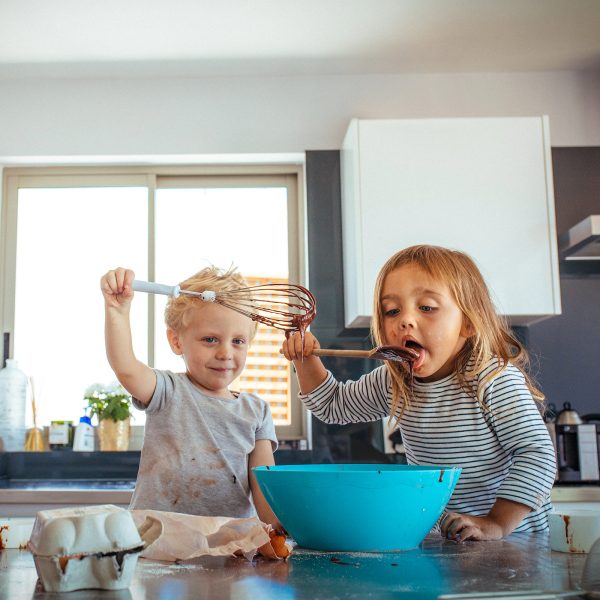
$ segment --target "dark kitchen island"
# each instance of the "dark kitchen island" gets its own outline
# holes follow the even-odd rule
[[[259,559],[249,562],[243,558],[207,557],[178,564],[157,562],[139,559],[131,588],[117,592],[79,591],[63,594],[46,594],[36,586],[37,577],[32,556],[28,551],[8,550],[0,551],[0,598],[89,600],[99,598],[106,600],[200,599],[221,600],[291,600],[380,599],[405,598],[434,599],[443,594],[466,592],[495,592],[495,597],[501,597],[503,592],[543,590],[577,590],[586,556],[552,552],[546,535],[513,534],[503,541],[470,542],[460,545],[429,535],[418,549],[396,553],[353,553],[325,552],[297,549],[286,563]],[[385,514],[381,525],[385,528]]]

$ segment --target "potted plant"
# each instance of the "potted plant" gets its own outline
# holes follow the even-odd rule
[[[116,382],[108,385],[94,384],[85,390],[84,398],[90,411],[90,417],[96,417],[98,421],[98,436],[101,451],[123,451],[128,450],[131,413],[131,395],[120,384]]]

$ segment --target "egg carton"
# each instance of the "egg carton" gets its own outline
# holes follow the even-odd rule
[[[37,513],[28,547],[32,552],[37,572],[45,590],[51,592],[63,592],[84,589],[120,590],[129,587],[140,552],[158,538],[161,532],[160,523],[154,523],[153,527],[146,521],[138,530],[129,511],[113,505],[101,505],[41,511]]]

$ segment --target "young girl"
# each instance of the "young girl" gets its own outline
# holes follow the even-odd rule
[[[308,332],[303,343],[297,334],[283,342],[282,350],[287,359],[294,361],[303,402],[318,418],[328,423],[343,423],[378,420],[389,414],[399,426],[405,446],[408,463],[418,465],[454,465],[462,467],[462,474],[440,524],[442,535],[457,541],[499,539],[514,531],[545,531],[551,504],[549,498],[555,475],[555,451],[537,406],[544,398],[527,374],[527,353],[495,312],[486,284],[474,262],[463,253],[433,246],[419,245],[402,250],[388,260],[379,274],[375,287],[372,332],[375,343],[411,348],[419,354],[412,366],[413,373],[401,363],[389,362],[355,381],[338,383],[312,352],[320,343]]]
[[[136,484],[130,508],[160,510],[208,516],[248,517],[258,514],[260,520],[282,529],[261,492],[251,467],[274,464],[273,454],[277,441],[269,406],[266,401],[252,394],[232,392],[228,387],[243,371],[249,346],[256,332],[256,322],[228,308],[185,295],[169,299],[165,312],[168,340],[173,352],[184,359],[185,373],[176,373],[153,369],[138,360],[133,353],[129,313],[133,295],[134,271],[120,268],[109,272],[100,280],[105,302],[105,330],[107,357],[118,379],[134,398],[134,405],[147,413],[144,441]],[[208,290],[223,291],[246,287],[246,283],[235,270],[223,271],[210,266],[180,284],[183,289],[199,292]]]

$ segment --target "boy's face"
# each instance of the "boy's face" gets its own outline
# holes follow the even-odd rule
[[[208,395],[229,398],[233,397],[228,387],[241,373],[245,365],[248,349],[254,330],[254,324],[251,319],[228,308],[212,303],[208,303],[201,307],[191,310],[186,319],[186,325],[179,331],[168,329],[167,334],[173,352],[182,356],[186,365],[187,373],[193,383]]]
[[[417,265],[407,264],[396,269],[387,275],[383,284],[381,305],[383,316],[383,326],[385,342],[392,345],[411,347],[419,352],[419,358],[415,360],[413,367],[415,376],[424,381],[435,381],[452,374],[454,359],[463,346],[470,332],[462,313],[446,284],[435,280]]]

